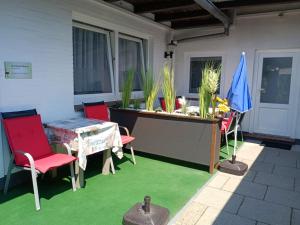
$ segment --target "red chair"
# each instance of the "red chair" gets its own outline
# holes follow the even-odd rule
[[[83,103],[84,109],[84,113],[86,118],[88,118],[106,121],[110,121],[109,115],[108,113],[108,109],[107,105],[103,102],[94,102],[92,103]],[[118,127],[121,128],[126,132],[126,135],[121,135],[122,143],[124,145],[129,144],[133,162],[135,165],[136,163],[135,157],[134,153],[133,148],[131,144],[135,137],[130,136],[129,131],[126,127],[120,126]]]
[[[175,103],[175,110],[179,109],[181,108],[181,104],[179,102],[179,98],[181,98],[181,96],[176,96]],[[159,98],[159,99],[161,107],[163,111],[166,111],[166,107],[164,98],[162,97]]]
[[[71,155],[71,152],[64,154],[53,153],[50,145],[49,144],[42,124],[40,115],[36,114],[36,110],[29,110],[25,111],[13,112],[5,113],[1,113],[3,119],[3,123],[10,149],[12,153],[6,178],[4,190],[5,195],[7,193],[11,172],[14,166],[31,171],[36,210],[40,210],[40,205],[37,181],[37,174],[44,174],[50,170],[70,163],[71,178],[73,190],[76,191],[73,165],[73,161],[77,159]]]
[[[231,129],[233,121],[235,117],[235,112],[231,112],[228,118],[223,118],[221,128],[221,134],[225,136],[226,143],[227,149],[227,153],[229,156],[228,140],[228,135],[234,132],[234,129]]]

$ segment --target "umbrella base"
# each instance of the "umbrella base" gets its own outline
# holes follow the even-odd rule
[[[223,172],[231,174],[240,176],[244,175],[248,168],[248,165],[244,163],[239,161],[235,161],[235,159],[233,163],[231,160],[227,160],[220,163],[219,168],[220,171]]]

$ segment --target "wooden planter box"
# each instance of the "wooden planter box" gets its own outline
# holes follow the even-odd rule
[[[202,119],[195,117],[190,117],[163,113],[147,112],[125,109],[110,108],[110,113],[111,121],[116,122],[121,126],[126,126],[132,135],[136,138],[133,144],[133,148],[138,151],[171,158],[209,166],[210,173],[212,173],[214,168],[219,161],[220,141],[220,120],[216,119]]]

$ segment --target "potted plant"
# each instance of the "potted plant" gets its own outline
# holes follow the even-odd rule
[[[174,73],[173,69],[170,65],[166,63],[164,66],[163,71],[163,80],[162,91],[166,107],[166,112],[171,113],[173,112],[175,107],[175,103],[176,93],[174,85]]]

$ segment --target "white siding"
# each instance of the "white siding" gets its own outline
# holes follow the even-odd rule
[[[141,21],[136,21],[132,18],[116,11],[111,11],[107,8],[103,8],[100,4],[89,1],[64,1],[63,6],[60,1],[44,0],[1,0],[0,5],[0,93],[0,111],[20,110],[31,108],[37,108],[38,112],[42,115],[44,122],[76,116],[74,109],[73,80],[72,43],[72,15],[79,13],[94,18],[100,28],[102,24],[115,24],[116,27],[120,27],[126,31],[134,31],[150,38],[152,63],[155,71],[158,71],[163,61],[163,53],[165,48],[166,30],[154,26],[148,23]],[[9,80],[4,78],[4,61],[11,61],[32,62],[32,79],[22,80]],[[2,128],[0,131],[0,178],[3,177],[7,168],[8,158],[8,151]]]
[[[294,13],[292,14],[286,14],[282,17],[276,16],[268,16],[245,18],[238,18],[234,26],[231,30],[229,36],[214,38],[209,38],[180,43],[176,49],[175,76],[176,87],[179,95],[184,95],[188,96],[189,80],[189,72],[186,70],[185,55],[192,53],[197,53],[205,55],[213,54],[222,55],[224,65],[223,72],[223,86],[221,95],[225,97],[230,85],[234,71],[239,61],[240,55],[242,51],[246,52],[250,88],[252,89],[255,55],[256,50],[285,49],[300,49],[300,13]],[[249,131],[250,123],[249,117],[252,111],[247,114],[244,120],[243,128],[245,131]],[[300,138],[300,119],[297,120],[297,127],[296,138]],[[191,35],[194,33],[188,33],[185,31],[181,31],[174,34],[178,37],[184,35]],[[300,88],[300,83],[296,85]],[[300,107],[297,111],[300,112]],[[254,95],[254,90],[252,95]]]

